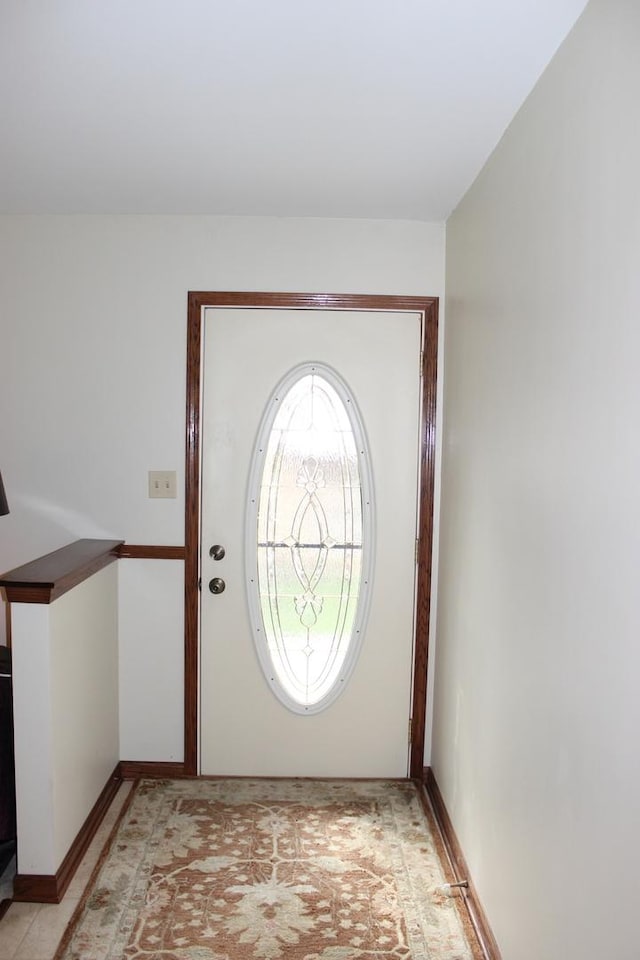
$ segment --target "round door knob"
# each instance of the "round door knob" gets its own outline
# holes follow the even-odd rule
[[[224,547],[218,544],[214,544],[209,550],[209,554],[211,558],[217,561],[222,560],[224,557],[226,552]]]
[[[225,582],[222,578],[216,577],[211,579],[209,583],[209,589],[211,593],[216,594],[221,594],[225,590],[226,586]]]

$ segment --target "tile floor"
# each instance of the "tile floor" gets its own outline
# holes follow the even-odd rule
[[[133,784],[129,781],[123,783],[70,884],[62,902],[56,905],[25,903],[12,903],[7,912],[0,920],[0,960],[52,960],[59,942],[89,879],[99,856]],[[0,899],[11,895],[11,865],[0,881]]]

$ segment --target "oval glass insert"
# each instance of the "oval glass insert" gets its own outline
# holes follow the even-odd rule
[[[316,713],[328,706],[343,689],[358,657],[370,594],[373,550],[373,515],[371,469],[364,431],[357,406],[344,381],[327,365],[308,363],[294,369],[278,386],[270,400],[260,428],[250,476],[246,550],[249,606],[256,649],[266,678],[277,698],[295,713]]]

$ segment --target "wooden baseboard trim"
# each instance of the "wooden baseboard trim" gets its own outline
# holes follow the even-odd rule
[[[502,960],[500,951],[494,937],[486,915],[478,898],[476,889],[469,874],[469,870],[438,785],[431,767],[425,767],[423,786],[436,822],[441,834],[444,846],[456,881],[467,880],[469,885],[463,892],[463,900],[473,927],[486,960]]]
[[[119,765],[119,773],[122,780],[135,780],[143,778],[156,779],[165,779],[180,778],[188,776],[183,762],[159,762],[137,761],[121,761]]]
[[[80,863],[98,829],[122,782],[118,764],[114,770],[72,844],[59,869],[54,875],[41,875],[17,874],[14,880],[13,900],[23,902],[60,903]]]

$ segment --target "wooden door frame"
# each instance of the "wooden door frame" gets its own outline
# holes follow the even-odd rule
[[[438,298],[370,295],[228,292],[189,292],[188,297],[186,416],[185,520],[185,636],[184,773],[194,777],[198,771],[198,676],[199,632],[200,474],[200,452],[203,307],[223,308],[313,310],[351,310],[420,313],[423,327],[422,381],[422,416],[420,442],[419,536],[415,623],[412,712],[412,737],[409,769],[411,778],[421,780],[423,775],[430,612],[436,436],[436,410],[438,331]]]

